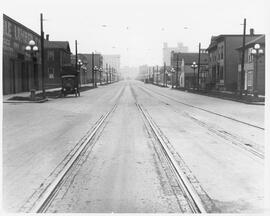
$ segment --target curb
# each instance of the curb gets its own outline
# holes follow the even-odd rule
[[[44,99],[36,101],[28,101],[24,100],[26,101],[20,100],[9,100],[11,101],[7,100],[3,101],[3,103],[43,103],[47,101],[49,101],[49,99],[47,98]]]
[[[218,98],[220,99],[233,101],[246,104],[253,105],[265,105],[265,102],[252,102],[241,100],[236,99],[232,98],[225,97],[214,95],[209,95],[201,93],[194,92],[186,90],[172,88],[174,89],[172,90],[176,90],[190,93],[198,95],[201,95],[214,98]]]

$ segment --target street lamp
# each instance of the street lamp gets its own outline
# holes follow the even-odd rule
[[[260,48],[260,44],[255,44],[251,51],[252,54],[255,58],[255,71],[254,75],[255,75],[253,79],[253,93],[254,97],[257,97],[258,95],[257,85],[258,75],[258,60],[261,55],[263,55],[264,52],[263,49]]]
[[[166,68],[165,73],[165,85],[167,88],[167,80],[168,72]]]
[[[36,69],[35,65],[36,59],[36,55],[39,50],[34,40],[30,40],[28,44],[25,48],[25,51],[30,54],[33,62],[33,82],[32,84],[34,88],[33,88],[30,90],[31,94],[31,100],[34,100],[35,98],[35,86],[36,88],[35,81],[36,73],[35,69]]]
[[[100,76],[100,86],[102,84],[101,75],[102,75],[102,71],[103,71],[102,67],[99,68]]]
[[[172,87],[170,88],[173,88],[173,74],[175,73],[175,69],[173,67],[171,70],[171,85]]]
[[[198,66],[195,61],[194,61],[192,65],[191,64],[191,69],[192,67],[194,71],[194,75],[193,86],[193,90],[195,90],[195,85],[196,81],[195,70]]]
[[[94,71],[95,75],[94,76],[95,78],[94,79],[96,79],[96,74],[98,70],[99,72],[99,68],[96,66],[94,66]],[[95,85],[94,83],[95,87],[97,86],[96,80],[94,80]]]
[[[79,78],[80,79],[78,79],[80,83],[79,83],[81,86],[81,76],[80,72],[81,66],[82,68],[83,63],[80,58],[79,60],[78,58],[77,66],[78,64],[78,68],[79,70],[77,71]]]

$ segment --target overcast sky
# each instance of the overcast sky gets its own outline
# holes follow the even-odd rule
[[[2,0],[1,6],[4,13],[19,22],[30,28],[40,34],[40,25],[39,18],[42,11],[45,20],[44,25],[44,30],[45,34],[49,34],[51,40],[60,40],[69,41],[73,54],[74,52],[74,40],[78,39],[78,52],[89,53],[95,50],[104,54],[121,54],[121,66],[127,65],[134,66],[145,64],[152,65],[162,65],[162,52],[163,42],[168,42],[168,46],[176,46],[177,42],[181,42],[185,45],[189,47],[189,51],[198,51],[198,43],[201,42],[203,49],[208,46],[212,35],[225,34],[242,34],[243,30],[243,19],[247,18],[247,33],[250,28],[254,28],[256,33],[266,33],[269,29],[269,3],[265,0],[195,0],[124,0],[52,0]]]

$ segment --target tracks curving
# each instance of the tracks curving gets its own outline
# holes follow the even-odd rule
[[[198,119],[190,114],[185,112],[186,113],[182,114],[183,116],[188,118],[190,119],[202,127],[205,128],[211,133],[224,139],[234,145],[241,148],[242,149],[261,159],[264,159],[264,153],[260,150],[255,147],[253,147],[257,145],[255,143],[247,139],[245,139],[237,135],[233,134],[230,133],[220,128],[216,128],[210,125],[203,121]],[[164,96],[166,98],[173,100],[177,102],[182,103],[177,100],[166,95],[164,95],[155,91],[150,90],[146,88],[139,86],[140,90],[141,90],[147,94],[151,95],[155,95],[153,93]],[[255,125],[251,125],[251,124],[244,122],[240,122],[242,123],[253,127],[257,129],[264,130],[264,128],[261,128]],[[227,116],[224,117],[228,118],[234,121],[239,122],[239,120],[233,119]],[[169,105],[160,99],[159,99],[162,103]],[[193,107],[195,107],[193,105],[189,105],[184,103],[183,104]],[[212,111],[206,110],[202,110],[212,113]],[[174,109],[175,113],[179,111]],[[201,108],[196,107],[194,108],[201,109],[203,108]],[[217,115],[216,113],[213,114]],[[220,115],[222,114],[217,114]]]
[[[225,118],[239,123],[253,127],[261,130],[265,130],[264,128],[257,125],[252,124],[238,119],[215,112],[207,109],[192,105],[176,99],[172,97],[153,90],[148,88],[139,86],[139,88],[146,92],[149,92],[154,93],[158,95],[162,96],[173,101],[184,105],[190,107],[200,110],[201,110],[208,113]]]

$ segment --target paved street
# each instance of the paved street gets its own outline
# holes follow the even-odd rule
[[[179,185],[175,170],[161,147],[159,139],[163,139],[171,154],[204,208],[206,212],[219,213],[256,213],[264,211],[264,106],[247,104],[189,93],[156,86],[137,81],[123,81],[83,92],[80,97],[69,96],[65,98],[52,99],[44,103],[3,103],[3,205],[8,212],[29,212],[48,186],[52,185],[85,138],[97,127],[95,132],[78,158],[67,171],[58,185],[45,209],[46,212],[99,213],[113,212],[118,213],[189,213],[193,212],[186,195]],[[97,126],[104,116],[104,121]]]

